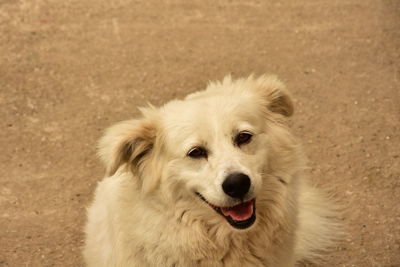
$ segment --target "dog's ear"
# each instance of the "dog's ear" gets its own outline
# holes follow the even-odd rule
[[[121,122],[107,129],[104,136],[100,140],[98,153],[101,159],[106,164],[106,176],[112,176],[122,164],[128,163],[133,171],[140,169],[140,166],[152,151],[156,136],[157,123],[151,119],[144,118],[139,120],[130,120]]]
[[[294,110],[292,99],[290,94],[287,90],[284,84],[275,76],[261,76],[255,80],[255,85],[254,89],[259,96],[261,96],[264,105],[266,105],[271,112],[283,115],[289,117],[293,114]],[[248,78],[253,80],[253,77]]]

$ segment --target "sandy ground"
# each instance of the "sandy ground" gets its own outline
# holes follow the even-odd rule
[[[116,122],[137,115],[137,107],[149,101],[156,105],[205,87],[208,80],[219,79],[230,72],[236,77],[251,74],[276,73],[285,81],[295,96],[296,113],[292,121],[294,131],[302,140],[310,160],[310,176],[319,185],[333,188],[348,211],[345,219],[350,233],[344,243],[329,255],[323,266],[400,266],[400,15],[400,0],[297,1],[227,0],[161,1],[135,0],[0,0],[0,266],[83,266],[80,249],[83,243],[82,229],[85,219],[85,206],[89,203],[97,181],[102,177],[104,171],[96,156],[96,143],[104,128]]]

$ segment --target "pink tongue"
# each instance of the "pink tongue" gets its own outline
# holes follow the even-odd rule
[[[225,208],[221,208],[222,213],[226,216],[230,216],[233,220],[238,221],[243,221],[248,219],[252,216],[253,210],[253,203],[254,202],[250,201],[238,205],[233,207]]]

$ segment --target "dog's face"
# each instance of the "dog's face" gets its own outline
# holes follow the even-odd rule
[[[251,78],[233,81],[228,77],[221,83],[212,84],[204,91],[190,95],[184,100],[171,102],[159,109],[152,108],[145,111],[143,120],[125,122],[112,130],[101,140],[100,153],[108,165],[110,174],[116,171],[121,164],[126,163],[142,182],[142,186],[150,190],[157,187],[175,201],[197,202],[188,208],[198,209],[224,219],[233,227],[239,229],[249,228],[256,221],[256,202],[263,185],[263,180],[268,169],[271,146],[270,126],[283,118],[292,114],[292,106],[290,98],[281,83],[274,77]]]
[[[254,200],[261,186],[263,169],[266,163],[267,151],[267,136],[265,132],[265,122],[263,118],[262,109],[255,104],[253,95],[243,90],[238,96],[230,97],[225,94],[217,95],[211,94],[199,95],[181,102],[171,103],[165,106],[162,120],[165,133],[165,149],[171,157],[168,164],[168,179],[183,181],[187,191],[192,192],[223,216],[236,228],[247,228],[255,221]]]

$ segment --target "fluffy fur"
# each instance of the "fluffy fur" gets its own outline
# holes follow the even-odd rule
[[[330,247],[340,231],[335,206],[327,195],[310,185],[302,174],[305,168],[305,158],[298,143],[286,126],[286,119],[293,114],[293,105],[289,94],[282,83],[274,76],[265,76],[234,80],[229,75],[221,82],[210,83],[206,90],[189,95],[183,100],[174,100],[159,108],[150,107],[142,109],[142,117],[136,120],[122,122],[108,129],[99,144],[99,154],[107,169],[106,178],[100,182],[96,190],[94,201],[89,208],[84,255],[87,265],[95,267],[166,266],[182,267],[199,266],[269,266],[278,267],[293,266],[300,261],[316,259],[320,252]],[[209,204],[222,207],[237,205],[240,201],[224,194],[221,185],[226,175],[234,171],[245,173],[250,177],[252,183],[247,198],[255,198],[256,220],[252,226],[243,230],[237,230],[195,193],[200,193]],[[253,134],[251,142],[242,146],[235,145],[233,141],[238,132],[245,130]],[[207,149],[207,157],[193,158],[188,156],[188,151],[196,145]]]

